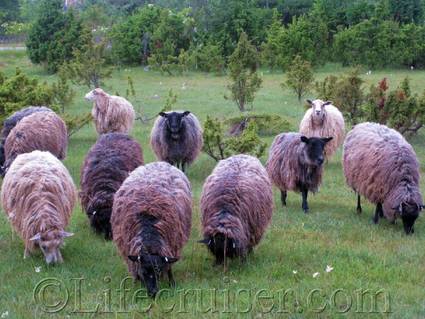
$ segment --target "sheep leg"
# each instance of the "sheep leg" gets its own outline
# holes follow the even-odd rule
[[[286,206],[287,191],[286,190],[282,190],[284,191],[281,191],[281,198],[282,206]]]
[[[186,168],[186,163],[185,162],[181,162],[181,168],[182,172],[186,173],[185,172]]]
[[[362,213],[361,200],[360,194],[356,194],[358,195],[357,198],[357,213],[360,214]]]
[[[309,209],[307,200],[308,194],[308,189],[304,188],[302,190],[302,206],[304,213],[308,213]]]
[[[375,217],[374,215],[373,221],[376,225],[379,221],[380,216],[383,216],[382,205],[383,204],[379,203],[376,206],[375,213]]]
[[[171,267],[168,270],[167,274],[168,274],[169,283],[170,287],[175,287],[176,283],[175,285],[175,280],[174,280]]]
[[[24,254],[23,258],[26,259],[28,257],[30,257],[30,251],[26,246],[24,250]]]

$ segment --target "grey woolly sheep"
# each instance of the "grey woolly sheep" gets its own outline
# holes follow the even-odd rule
[[[34,150],[48,151],[57,157],[58,159],[63,160],[66,156],[68,141],[67,130],[64,122],[55,112],[37,112],[22,118],[10,132],[5,142],[5,158],[4,171],[6,171],[17,155],[30,152]]]
[[[29,106],[14,113],[10,116],[3,122],[3,126],[2,130],[0,134],[0,174],[3,174],[2,169],[3,164],[4,166],[5,158],[4,145],[5,141],[11,130],[15,127],[17,123],[25,117],[32,114],[36,112],[40,112],[53,111],[49,108],[44,106]]]
[[[81,185],[80,197],[83,208],[89,218],[91,226],[98,232],[104,234],[106,239],[112,239],[110,220],[114,195],[131,171],[143,164],[143,157],[141,147],[137,141],[125,134],[121,133],[108,133],[100,136],[96,144],[92,146],[86,157],[82,168],[80,181]]]
[[[309,190],[314,193],[317,191],[322,179],[325,146],[333,137],[320,138],[314,137],[308,138],[298,133],[282,133],[275,138],[270,148],[268,161],[266,167],[271,180],[280,189],[282,205],[286,206],[287,190],[302,192],[302,208],[306,214],[309,209],[307,199]]]
[[[182,249],[189,237],[191,228],[192,208],[192,200],[191,187],[188,179],[181,171],[165,162],[156,162],[136,168],[124,182],[115,195],[111,220],[113,239],[117,246],[120,254],[127,264],[129,271],[134,278],[144,282],[149,295],[154,297],[158,290],[158,279],[161,274],[167,273],[170,284],[174,286],[174,281],[171,268],[171,264],[177,261],[180,257]]]
[[[273,209],[273,201],[272,186],[266,171],[258,159],[248,155],[235,155],[219,162],[204,184],[201,197],[202,226],[204,239],[200,242],[206,244],[208,248],[215,256],[217,265],[225,261],[226,256],[231,258],[240,257],[245,260],[246,256],[260,241],[271,220]]]
[[[313,101],[307,100],[311,108],[307,110],[300,124],[299,130],[300,134],[304,135],[307,137],[328,137],[332,136],[333,140],[326,144],[325,151],[325,157],[328,159],[333,156],[337,149],[344,142],[345,128],[345,122],[342,113],[329,101],[325,102],[319,99]]]
[[[150,142],[153,150],[158,160],[167,162],[181,168],[184,173],[187,164],[191,164],[198,156],[202,148],[203,143],[202,130],[198,120],[195,115],[187,111],[172,111],[170,112],[161,112],[156,120],[152,129]]]
[[[414,224],[423,206],[422,196],[419,187],[419,164],[414,150],[400,133],[383,125],[367,122],[355,126],[347,135],[343,149],[343,168],[347,184],[358,194],[357,211],[361,213],[360,194],[376,205],[374,222],[378,223],[380,217],[385,217],[392,222],[401,216],[406,234],[414,232]]]
[[[25,242],[25,250],[24,257],[26,257],[38,247],[43,253],[48,264],[62,262],[62,257],[59,249],[63,243],[63,239],[73,235],[64,230],[68,224],[76,201],[76,190],[72,178],[63,164],[49,152],[34,151],[30,153],[18,155],[11,165],[4,178],[1,193],[2,206],[14,229]]]
[[[95,125],[97,133],[102,134],[112,132],[118,132],[127,134],[131,131],[135,118],[135,112],[132,104],[123,97],[111,95],[108,94],[100,88],[96,88],[85,95],[86,100],[93,102],[92,115]]]

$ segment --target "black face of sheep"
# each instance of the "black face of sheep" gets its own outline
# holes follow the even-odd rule
[[[177,258],[167,257],[156,255],[146,254],[142,254],[138,256],[127,256],[130,260],[138,264],[137,269],[138,273],[138,277],[144,282],[149,296],[154,298],[158,291],[158,280],[160,276],[163,272],[167,271],[168,276],[170,285],[173,286],[175,285],[173,277],[171,268],[171,264],[177,261]]]
[[[244,254],[241,254],[241,250],[238,244],[235,240],[231,238],[227,238],[224,234],[218,233],[214,236],[211,236],[199,241],[199,243],[204,243],[215,257],[216,259],[216,265],[222,264],[225,260],[225,258],[234,258],[240,256],[244,261],[245,257]]]
[[[421,205],[413,204],[408,204],[402,203],[399,208],[399,212],[400,212],[403,223],[404,229],[407,235],[408,234],[413,234],[414,232],[414,224],[419,215],[420,211],[423,207]]]
[[[306,150],[307,160],[308,160],[310,165],[316,166],[320,166],[323,164],[324,160],[324,150],[326,143],[328,143],[331,139],[332,141],[332,137],[324,138],[318,138],[314,137],[308,138],[304,136],[301,136],[301,141],[305,143],[307,146]]]
[[[172,139],[177,140],[179,139],[181,134],[184,129],[184,123],[183,118],[190,114],[189,110],[182,113],[178,112],[169,112],[171,113],[160,112],[159,115],[165,118],[168,132],[169,132]]]

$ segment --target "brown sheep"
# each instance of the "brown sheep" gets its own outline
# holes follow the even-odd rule
[[[325,144],[332,140],[332,137],[324,138],[318,138],[316,137],[308,138],[298,133],[282,133],[275,138],[270,148],[268,160],[266,166],[270,178],[275,185],[280,189],[282,205],[286,206],[287,190],[302,192],[302,208],[306,214],[309,209],[307,200],[308,192],[316,192],[321,184],[323,170],[324,154]]]
[[[135,119],[135,112],[133,107],[129,101],[122,97],[108,94],[100,88],[96,88],[85,95],[85,98],[89,101],[93,102],[92,115],[95,124],[96,130],[99,135],[105,133],[116,132],[128,134],[131,130]]]
[[[226,256],[231,258],[240,257],[244,260],[246,256],[260,241],[271,220],[273,209],[273,201],[272,186],[266,171],[258,159],[248,155],[235,155],[219,162],[204,184],[201,197],[202,226],[204,239],[200,242],[206,244],[209,249],[215,256],[217,265],[222,263]]]
[[[81,179],[80,177],[81,189],[80,196],[83,209],[89,218],[91,226],[99,233],[103,233],[106,239],[111,239],[112,235],[110,221],[114,194],[118,190],[122,183],[134,169],[143,164],[143,157],[141,147],[137,141],[125,134],[121,133],[108,133],[100,136],[96,144],[92,146],[86,157],[81,170]]]
[[[5,143],[5,159],[4,170],[6,171],[17,155],[31,152],[35,150],[48,151],[61,160],[65,159],[67,151],[68,139],[66,126],[63,120],[54,112],[37,112],[23,118],[10,132]]]
[[[400,133],[383,125],[368,122],[356,125],[347,135],[343,150],[343,166],[346,182],[358,195],[357,211],[361,213],[360,194],[376,205],[374,222],[378,223],[380,217],[385,217],[392,222],[401,216],[406,234],[414,232],[414,224],[423,206],[423,201],[419,186],[420,175],[419,164],[414,150]]]
[[[7,172],[3,181],[1,192],[2,206],[14,229],[25,242],[25,249],[24,258],[34,251],[37,247],[41,249],[48,264],[62,262],[62,257],[59,249],[63,243],[63,239],[73,235],[65,231],[75,204],[77,195],[73,181],[69,173],[63,164],[49,152],[34,151],[30,153],[18,155]]]
[[[191,187],[188,179],[181,171],[165,162],[156,162],[144,166],[140,166],[129,175],[115,195],[111,220],[113,239],[117,246],[120,254],[127,264],[129,271],[133,277],[145,283],[149,295],[154,297],[158,290],[157,280],[161,274],[167,272],[170,284],[175,285],[170,265],[180,258],[182,249],[189,237],[191,228],[192,208],[192,200]]]

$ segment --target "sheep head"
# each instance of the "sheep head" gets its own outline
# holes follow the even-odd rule
[[[106,95],[105,94],[105,93],[101,88],[97,88],[89,92],[85,95],[85,99],[89,101],[94,102],[97,100],[97,97]]]
[[[53,229],[55,230],[50,230],[43,232],[38,233],[29,240],[33,242],[38,245],[44,255],[47,264],[54,263],[61,263],[63,260],[60,251],[60,249],[63,244],[63,238],[69,237],[73,235],[73,233],[66,232],[62,230]]]
[[[142,279],[145,284],[149,296],[153,298],[158,291],[158,279],[162,273],[169,270],[172,263],[175,263],[178,259],[173,257],[169,257],[156,255],[152,254],[142,253],[139,255],[129,255],[128,259],[137,264],[137,269],[138,277]]]
[[[413,234],[414,232],[414,224],[419,215],[419,214],[423,207],[424,206],[416,203],[405,202],[401,202],[397,207],[392,208],[397,211],[399,215],[400,215],[403,222],[403,226],[406,234]]]
[[[323,164],[324,160],[324,150],[327,143],[333,139],[333,137],[322,138],[314,137],[308,138],[305,136],[301,136],[301,142],[305,143],[304,154],[304,158],[309,166],[310,165],[319,167]]]
[[[324,119],[326,115],[326,111],[325,107],[333,103],[331,101],[327,101],[325,102],[319,99],[314,100],[312,101],[308,99],[307,102],[311,107],[312,109],[312,115],[313,119],[317,122],[323,122]]]
[[[166,127],[168,132],[171,136],[172,139],[177,140],[179,139],[181,134],[185,127],[184,118],[190,114],[190,111],[185,111],[183,112],[160,112],[159,115],[165,118]]]

